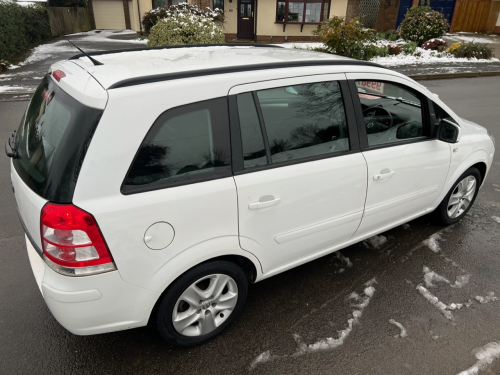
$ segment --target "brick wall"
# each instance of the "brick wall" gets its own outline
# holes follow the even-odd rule
[[[375,27],[377,31],[385,31],[395,29],[398,14],[400,5],[400,0],[381,0],[380,3],[379,14],[377,22],[376,27]]]

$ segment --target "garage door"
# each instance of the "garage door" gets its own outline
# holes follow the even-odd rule
[[[122,30],[126,29],[125,18],[124,14],[123,1],[119,0],[94,0],[93,3],[94,16],[96,24],[96,29]]]

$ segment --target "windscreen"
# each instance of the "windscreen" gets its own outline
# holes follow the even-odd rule
[[[14,160],[16,170],[26,184],[37,194],[50,201],[64,203],[71,202],[79,172],[92,135],[103,111],[87,107],[67,94],[55,83],[48,73],[35,92],[17,133],[15,144],[17,156]]]

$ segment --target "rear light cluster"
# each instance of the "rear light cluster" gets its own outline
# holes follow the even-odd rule
[[[64,205],[47,203],[42,210],[40,223],[42,244],[45,262],[55,271],[62,274],[72,276],[83,276],[116,270],[112,257],[95,220],[92,215],[72,205]]]

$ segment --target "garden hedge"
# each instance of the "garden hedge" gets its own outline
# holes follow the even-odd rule
[[[48,14],[45,8],[39,5],[21,6],[10,1],[0,0],[0,60],[9,60],[21,51],[41,43],[51,38],[51,30],[49,24]]]

